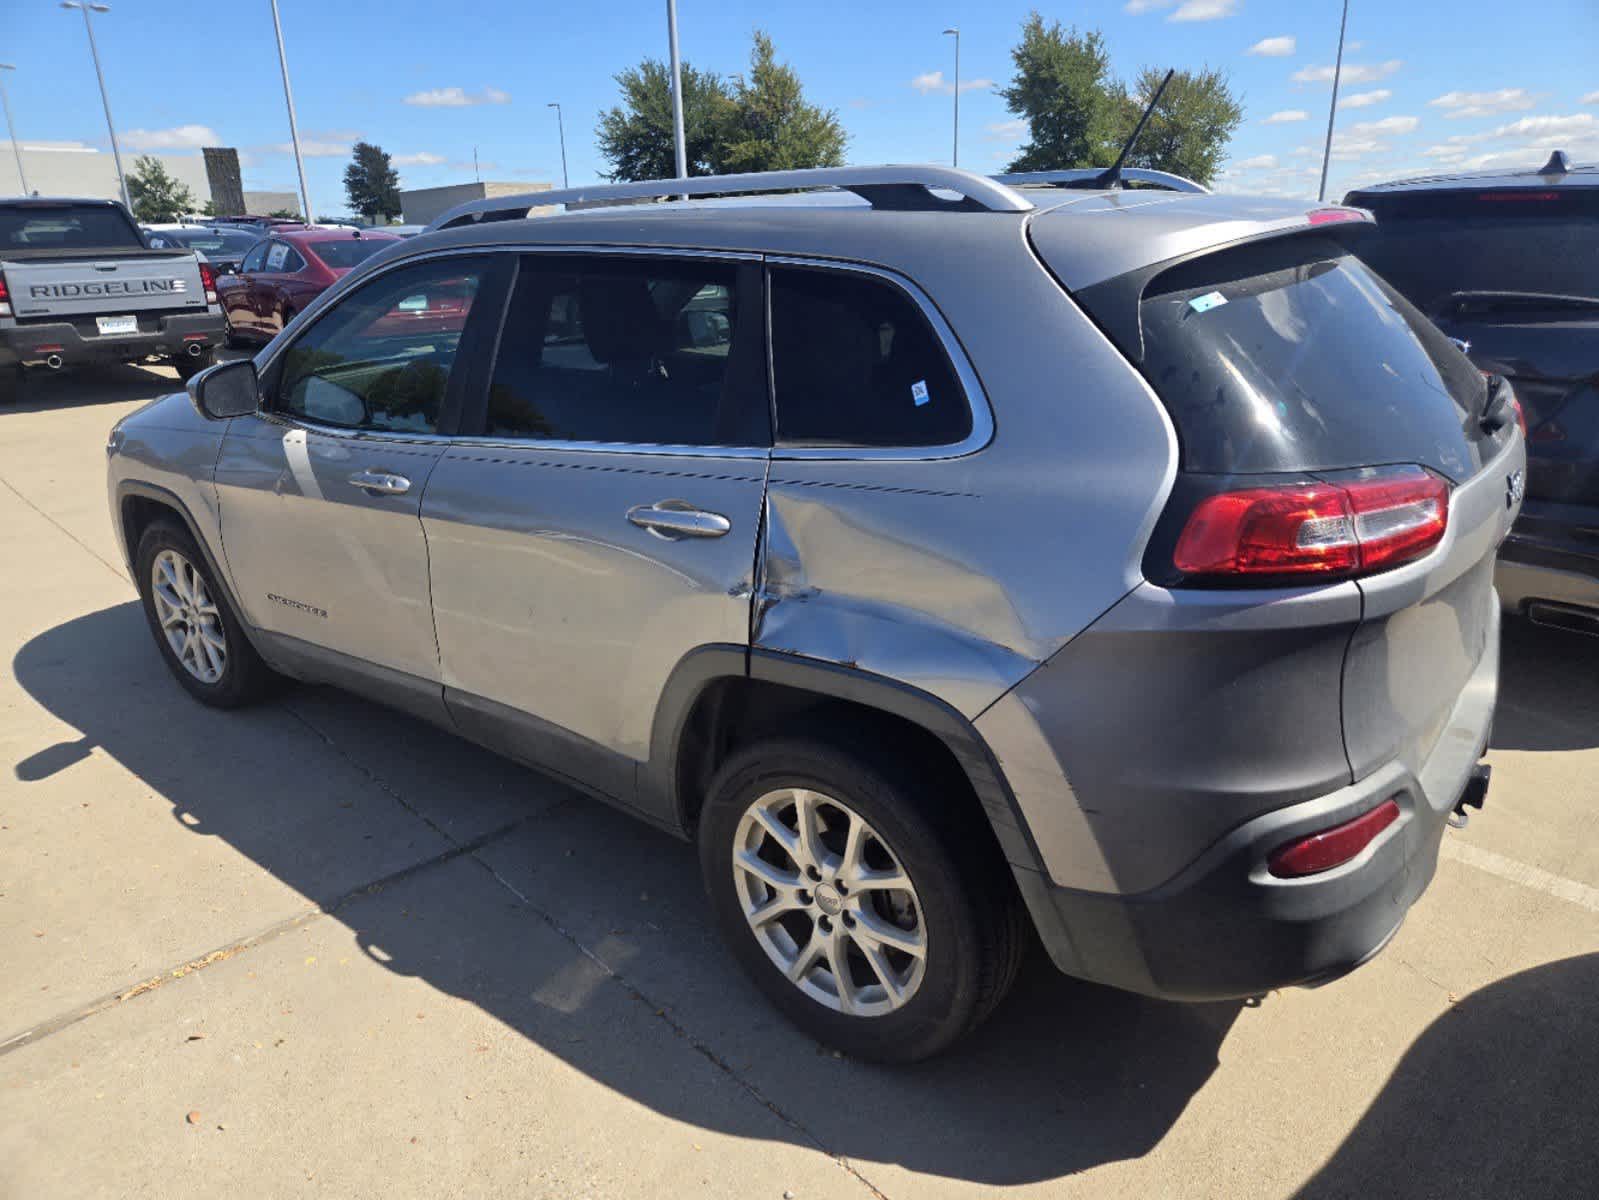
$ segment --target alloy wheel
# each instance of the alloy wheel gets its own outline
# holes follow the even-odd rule
[[[878,1016],[899,1009],[915,995],[925,975],[928,947],[926,924],[913,881],[878,832],[843,802],[812,789],[784,788],[763,794],[746,809],[735,834],[731,864],[738,898],[748,925],[769,958],[795,987],[827,1008],[851,1016]]]
[[[203,684],[215,684],[221,679],[227,664],[227,645],[226,634],[217,605],[209,593],[204,577],[194,564],[177,551],[165,548],[153,560],[151,584],[155,611],[161,632],[173,654],[188,673]]]

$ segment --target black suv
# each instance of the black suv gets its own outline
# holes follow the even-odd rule
[[[1370,210],[1377,217],[1377,232],[1360,243],[1356,251],[1452,337],[1462,342],[1480,370],[1509,378],[1524,409],[1529,464],[1524,508],[1501,552],[1495,581],[1505,608],[1540,622],[1599,635],[1599,166],[1571,166],[1565,154],[1557,151],[1541,169],[1428,176],[1350,191],[1344,203]]]

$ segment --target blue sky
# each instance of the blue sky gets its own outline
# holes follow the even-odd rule
[[[343,211],[341,172],[353,138],[375,141],[394,156],[407,186],[427,186],[470,179],[475,145],[485,179],[559,181],[560,162],[552,100],[563,103],[572,182],[591,181],[603,167],[592,142],[598,113],[615,101],[614,73],[648,55],[666,56],[663,0],[558,5],[482,0],[459,6],[409,0],[280,0],[313,201],[321,212]],[[1331,189],[1437,167],[1540,162],[1552,145],[1599,160],[1599,4],[1592,0],[1528,0],[1511,7],[1488,0],[1353,0]],[[850,161],[949,161],[953,45],[939,30],[959,24],[962,34],[961,165],[1000,170],[1023,134],[992,89],[1010,76],[1009,50],[1031,5],[963,0],[818,0],[761,4],[679,0],[683,56],[697,66],[726,73],[743,69],[752,28],[763,26],[802,76],[811,99],[836,109],[850,137]],[[1326,119],[1338,18],[1338,0],[1104,0],[1042,7],[1044,16],[1103,29],[1118,73],[1129,76],[1141,66],[1223,67],[1247,106],[1222,186],[1234,190],[1313,195]],[[295,182],[267,0],[201,6],[189,0],[113,0],[113,12],[96,17],[96,30],[124,155],[143,149],[197,153],[200,145],[236,145],[244,156],[246,187],[290,190]],[[18,67],[7,79],[22,141],[108,144],[80,15],[47,0],[3,0],[0,58]]]

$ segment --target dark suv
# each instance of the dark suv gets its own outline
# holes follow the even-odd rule
[[[1599,166],[1574,166],[1558,151],[1541,169],[1436,176],[1389,183],[1349,193],[1346,203],[1368,209],[1378,218],[1377,234],[1358,245],[1357,252],[1451,336],[1467,344],[1468,353],[1481,370],[1508,378],[1525,410],[1529,467],[1524,508],[1500,555],[1495,582],[1505,608],[1539,622],[1599,635]]]

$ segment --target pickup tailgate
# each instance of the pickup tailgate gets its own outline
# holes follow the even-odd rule
[[[150,251],[131,256],[123,253],[99,257],[84,255],[59,256],[11,255],[0,261],[17,321],[60,320],[155,310],[206,310],[206,301],[197,259],[193,251]]]

